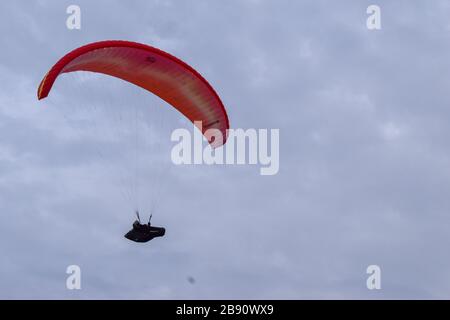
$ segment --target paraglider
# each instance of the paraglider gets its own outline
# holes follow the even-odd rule
[[[38,99],[40,100],[47,97],[55,81],[60,74],[81,71],[89,71],[113,76],[134,84],[155,94],[170,104],[179,111],[193,123],[197,121],[202,123],[203,127],[199,128],[213,147],[217,147],[225,143],[229,126],[228,117],[223,104],[218,95],[213,88],[199,73],[186,63],[163,51],[153,47],[135,42],[113,40],[92,43],[73,50],[58,61],[45,75],[38,88]],[[208,136],[208,129],[218,129],[224,137],[223,141],[213,141]]]
[[[137,219],[133,224],[133,228],[124,236],[128,239],[135,242],[147,242],[151,240],[156,237],[161,237],[165,235],[165,228],[159,227],[155,227],[151,225],[151,219],[152,215],[151,214],[147,224],[141,224],[138,210],[136,211]]]
[[[197,126],[213,148],[219,147],[226,142],[229,125],[228,117],[223,103],[211,85],[193,68],[179,59],[159,49],[140,43],[117,40],[110,40],[91,43],[73,50],[60,59],[46,74],[39,85],[37,95],[39,100],[46,98],[49,94],[56,80],[61,74],[79,71],[85,71],[100,73],[121,79],[140,87],[158,96],[176,109],[193,123],[201,123],[201,126]],[[133,229],[124,236],[132,241],[145,242],[165,234],[165,229],[143,224],[138,219],[133,225]],[[213,129],[222,133],[223,139],[216,140],[209,129]]]

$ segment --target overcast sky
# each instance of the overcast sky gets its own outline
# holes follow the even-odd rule
[[[208,298],[297,299],[304,298],[450,298],[450,143],[449,109],[450,67],[450,3],[446,1],[260,1],[37,1],[1,1],[0,12],[0,298],[40,298],[187,299]],[[107,39],[133,40],[161,48],[189,63],[215,87],[227,108],[232,128],[280,128],[280,170],[276,176],[260,176],[258,166],[174,166],[170,164],[170,131],[178,126],[191,128],[171,107],[144,91],[105,76],[86,75],[61,77],[46,100],[37,102],[36,91],[42,77],[63,54],[84,44]],[[147,202],[154,179],[164,167],[164,185],[152,223],[166,227],[166,236],[143,245],[130,242],[122,236],[132,226],[134,205],[128,196],[131,145],[125,113],[136,107],[143,111],[148,106],[167,120],[164,127],[150,115],[140,118],[140,140],[151,145],[140,149],[141,202]],[[372,3],[381,6],[382,30],[371,31],[366,28],[366,7]],[[66,290],[66,266],[78,264],[82,271],[82,290]],[[366,289],[366,267],[373,264],[381,266],[382,290]],[[66,8],[72,3],[81,6],[81,30],[68,30]],[[159,141],[159,153],[151,142]],[[123,112],[125,118],[110,117]]]

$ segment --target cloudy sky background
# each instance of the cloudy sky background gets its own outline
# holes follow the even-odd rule
[[[450,298],[450,197],[449,100],[450,4],[446,1],[243,1],[21,1],[1,2],[0,8],[0,298],[112,298],[117,299],[278,298]],[[170,129],[191,126],[169,107],[151,95],[107,76],[70,76],[61,78],[46,101],[37,102],[36,89],[45,72],[65,53],[83,44],[106,39],[132,40],[153,45],[174,54],[197,69],[215,87],[226,106],[233,128],[280,128],[280,170],[277,176],[260,176],[258,166],[169,166]],[[131,142],[125,126],[115,136],[115,120],[110,116],[122,112],[125,103],[144,110],[147,105],[167,121],[159,130],[151,114],[142,118],[142,140],[151,144],[140,153],[143,187],[164,165],[170,167],[165,177],[167,185],[152,222],[167,227],[166,237],[139,246],[122,238],[133,220],[133,204],[123,196],[122,174],[130,167]],[[369,31],[366,27],[366,6],[376,2],[382,9],[382,31]],[[67,265],[78,264],[82,270],[82,291],[68,291],[65,286]],[[382,290],[369,291],[366,287],[366,268],[375,263],[382,269]],[[77,3],[82,9],[82,30],[66,29],[66,7]],[[160,140],[160,153],[151,143]]]

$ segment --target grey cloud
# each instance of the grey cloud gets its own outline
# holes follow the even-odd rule
[[[125,4],[119,1],[77,1],[82,9],[82,30],[69,32],[65,27],[67,1],[3,2],[0,23],[0,64],[2,88],[0,92],[0,252],[0,298],[256,298],[447,298],[450,285],[448,249],[449,203],[447,193],[450,185],[447,118],[448,114],[448,6],[444,0],[429,4],[407,1],[381,1],[383,30],[370,33],[365,27],[367,1],[303,1],[188,1],[181,3],[166,1],[136,1]],[[125,134],[124,140],[113,140],[107,125],[115,123],[108,112],[110,106],[116,113],[123,105],[160,107],[167,120],[166,130],[179,126],[179,116],[156,99],[110,79],[73,84],[78,78],[62,78],[47,100],[36,102],[36,89],[44,73],[63,54],[85,43],[107,39],[125,39],[148,43],[169,51],[195,67],[214,85],[227,107],[233,128],[280,128],[280,173],[270,177],[261,177],[256,166],[172,167],[166,176],[167,184],[153,222],[167,227],[167,236],[145,246],[137,246],[122,239],[133,217],[133,205],[123,195],[122,172],[127,176],[132,145]],[[65,268],[70,264],[80,264],[83,274],[83,290],[76,292],[65,290]],[[382,290],[376,293],[365,288],[367,265],[376,263],[382,267]],[[165,159],[149,151],[140,156],[151,164],[143,168],[142,180],[156,176],[153,162]],[[90,123],[78,119],[96,108],[99,116]],[[164,153],[170,148],[170,137],[161,133]],[[197,280],[193,284],[186,280],[191,276]]]

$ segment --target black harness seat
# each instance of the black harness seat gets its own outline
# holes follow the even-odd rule
[[[138,222],[140,221],[135,221],[133,224],[133,228],[129,232],[125,234],[125,237],[131,241],[144,243],[149,241],[156,237],[161,237],[165,235],[165,228],[161,227],[156,227],[152,226],[149,224],[142,224]]]

